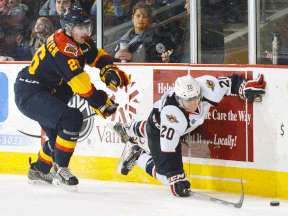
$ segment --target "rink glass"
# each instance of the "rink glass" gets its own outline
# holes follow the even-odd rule
[[[254,62],[258,64],[273,64],[288,65],[287,48],[287,14],[286,9],[288,0],[277,1],[259,0],[255,1],[255,9],[251,10],[251,4],[254,1],[226,0],[187,0],[192,5],[189,9],[190,13],[195,10],[197,14],[197,31],[188,31],[191,24],[190,15],[187,13],[186,0],[149,0],[148,3],[152,3],[154,26],[154,30],[161,34],[171,34],[177,46],[173,53],[187,53],[180,63],[224,64],[250,64]],[[43,2],[39,1],[26,1],[21,3],[28,5],[28,10],[26,16],[1,15],[0,18],[1,27],[0,32],[0,39],[4,38],[1,42],[6,43],[8,48],[2,44],[0,48],[0,55],[14,57],[15,43],[17,36],[21,35],[25,37],[29,36],[39,16],[39,10],[43,6]],[[114,51],[120,37],[134,26],[131,20],[132,14],[132,8],[136,1],[121,0],[119,6],[122,7],[122,16],[119,16],[119,7],[112,10],[111,4],[112,1],[104,0],[102,6],[103,16],[103,23],[102,46],[110,55],[114,56]],[[94,27],[91,36],[94,42],[97,42],[96,32],[97,28],[95,15],[90,15]],[[256,26],[248,26],[248,17],[256,17]],[[60,16],[47,16],[54,25],[59,21]],[[256,38],[248,38],[255,29],[256,34]],[[195,39],[196,43],[194,47],[190,45],[190,39]],[[256,53],[255,62],[250,55],[252,52]],[[31,61],[32,57],[27,57],[26,61]],[[191,56],[196,56],[196,58],[191,60]],[[247,46],[252,43],[256,46]],[[1,5],[5,2],[1,0]]]

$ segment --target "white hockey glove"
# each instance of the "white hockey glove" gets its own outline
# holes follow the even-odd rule
[[[191,196],[186,192],[185,194],[184,190],[186,189],[190,190],[191,183],[190,182],[187,177],[185,172],[181,173],[183,174],[178,174],[169,178],[168,177],[169,184],[170,182],[170,187],[173,195],[179,197],[186,197]]]
[[[265,87],[266,83],[264,80],[264,76],[263,74],[259,74],[256,80],[248,80],[250,81],[245,80],[244,79],[239,88],[239,97],[242,99],[248,100],[252,102],[261,102],[262,100],[262,94],[265,94],[265,90],[263,88]]]

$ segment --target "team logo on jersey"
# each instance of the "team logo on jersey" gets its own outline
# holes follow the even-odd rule
[[[166,113],[166,115],[168,122],[173,123],[179,123],[179,122],[176,117],[177,116],[171,115],[167,115]]]
[[[77,56],[78,51],[77,47],[71,44],[67,43],[67,45],[64,50],[64,52],[71,53],[75,55],[73,56]]]
[[[191,120],[191,125],[195,124],[196,120],[194,119]]]
[[[211,91],[214,91],[215,83],[211,80],[206,80],[206,84],[208,87],[209,88],[213,90]]]

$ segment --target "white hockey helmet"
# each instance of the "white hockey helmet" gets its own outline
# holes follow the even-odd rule
[[[200,100],[201,96],[201,90],[199,85],[191,75],[187,75],[187,76],[180,77],[179,76],[175,82],[175,97],[179,104],[181,106],[185,109],[189,111],[192,109],[187,106],[192,106],[192,102],[191,104],[187,103],[190,102],[197,100],[197,99]]]

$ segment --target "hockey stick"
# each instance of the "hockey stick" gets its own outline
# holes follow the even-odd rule
[[[35,138],[46,138],[44,139],[49,138],[45,135],[34,135],[26,133],[20,130],[17,130],[21,133],[28,136]],[[104,112],[107,111],[109,111],[118,107],[120,105],[117,103],[112,104],[114,105],[107,107],[109,108],[106,108]],[[83,123],[84,122],[97,115],[99,114],[96,114],[95,112],[89,116],[88,116],[83,119]]]
[[[205,195],[198,193],[185,189],[185,193],[186,192],[191,196],[198,197],[196,198],[204,199],[210,201],[219,203],[224,205],[231,206],[237,208],[241,208],[243,204],[244,198],[244,189],[242,180],[241,179],[242,190],[240,199],[238,203],[234,203],[219,199],[215,198]]]

